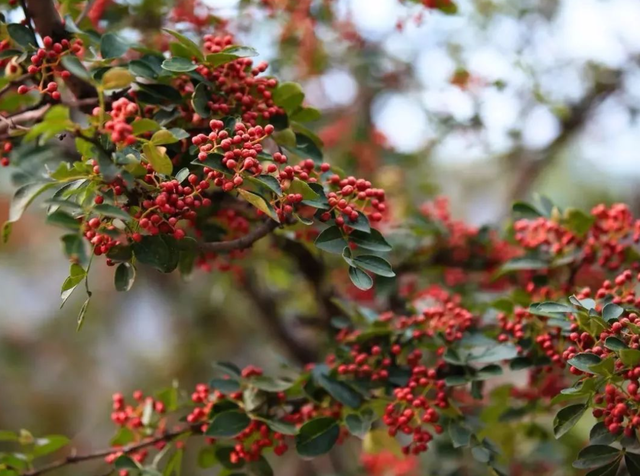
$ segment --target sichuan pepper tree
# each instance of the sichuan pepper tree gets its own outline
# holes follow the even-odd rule
[[[120,475],[178,475],[190,448],[197,448],[197,463],[203,468],[217,467],[223,474],[271,475],[279,457],[293,453],[304,459],[317,457],[362,439],[362,465],[372,474],[417,472],[417,456],[425,453],[458,460],[455,468],[468,474],[566,474],[570,469],[559,462],[532,459],[519,448],[567,435],[586,413],[595,420],[587,443],[573,458],[573,467],[591,475],[640,474],[637,432],[639,425],[640,337],[637,244],[640,239],[640,223],[623,204],[597,206],[589,212],[560,208],[542,196],[536,204],[514,203],[512,219],[505,229],[475,228],[452,218],[445,198],[421,205],[408,226],[420,244],[409,254],[392,249],[395,227],[389,219],[385,192],[363,177],[350,176],[324,160],[321,142],[308,126],[320,113],[306,104],[301,86],[268,75],[268,64],[253,62],[254,48],[238,44],[223,24],[196,38],[168,27],[160,36],[161,49],[131,43],[111,32],[100,34],[89,27],[107,2],[97,2],[80,13],[79,21],[60,16],[57,4],[33,0],[24,3],[26,21],[2,23],[1,57],[5,67],[5,84],[0,93],[14,98],[2,116],[3,166],[20,167],[20,180],[3,233],[4,241],[11,239],[12,226],[36,198],[44,198],[48,223],[64,228],[63,249],[72,264],[60,291],[63,305],[73,292],[87,293],[77,319],[79,329],[91,311],[90,268],[97,259],[112,267],[116,290],[129,291],[141,266],[186,275],[212,269],[236,271],[239,286],[250,285],[241,264],[258,241],[271,239],[277,249],[297,256],[312,281],[320,271],[318,257],[335,254],[343,264],[336,268],[337,286],[318,295],[331,331],[330,343],[317,354],[290,341],[297,363],[283,368],[280,375],[266,375],[259,366],[218,362],[195,388],[172,387],[153,393],[113,394],[111,416],[116,434],[106,449],[81,454],[67,449],[70,440],[60,435],[36,437],[26,430],[0,432],[0,439],[12,448],[0,455],[1,476],[38,475],[99,458]],[[61,151],[54,161],[22,168],[21,154],[35,143]],[[449,2],[424,2],[424,6],[453,12]],[[264,2],[267,9],[280,8],[278,2]]]

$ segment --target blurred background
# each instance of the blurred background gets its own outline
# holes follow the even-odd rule
[[[326,159],[387,189],[396,229],[424,202],[440,194],[449,197],[455,217],[477,224],[498,224],[508,216],[511,202],[541,192],[559,204],[587,208],[599,203],[627,202],[635,212],[640,211],[640,3],[636,0],[459,0],[456,15],[445,15],[413,3],[390,0],[283,1],[253,2],[229,0],[115,0],[97,3],[104,6],[103,19],[94,27],[116,31],[132,42],[152,41],[149,34],[167,19],[179,28],[184,21],[200,20],[201,32],[192,32],[192,37],[211,32],[214,19],[230,19],[229,27],[239,43],[254,46],[271,65],[268,73],[303,84],[309,103],[324,112],[312,129],[325,141]],[[98,261],[89,278],[95,294],[82,331],[77,334],[75,318],[84,296],[75,296],[59,311],[59,290],[68,269],[56,228],[43,225],[43,214],[36,204],[15,227],[10,243],[0,248],[0,429],[28,428],[35,434],[64,433],[81,449],[102,448],[114,432],[109,420],[111,392],[151,391],[171,385],[174,380],[187,387],[211,377],[211,361],[222,359],[276,369],[286,355],[258,300],[236,284],[233,271],[196,272],[188,285],[177,276],[142,271],[131,292],[119,296],[113,289],[113,271]],[[237,266],[250,269],[263,292],[278,300],[288,329],[311,339],[319,332],[305,321],[316,306],[293,263],[274,254],[268,243],[259,243],[254,254]],[[19,165],[0,173],[0,221],[5,221],[13,189],[11,173],[19,173]],[[331,466],[320,460],[312,466],[318,474],[329,474]],[[255,2],[287,6],[272,15]],[[9,11],[11,20],[20,20],[20,8]],[[53,153],[43,148],[32,154]],[[65,1],[64,9],[77,2]],[[303,8],[312,16],[299,15]]]

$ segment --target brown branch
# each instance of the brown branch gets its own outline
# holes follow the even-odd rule
[[[4,120],[0,119],[0,135],[0,139],[5,139],[9,137],[7,133],[14,129],[25,129],[19,126],[42,119],[53,104],[46,104],[37,108],[21,112],[5,117]],[[98,104],[98,99],[94,97],[92,98],[87,98],[76,101],[61,103],[70,107],[78,107],[80,108]]]
[[[250,247],[257,241],[274,231],[280,224],[273,220],[270,219],[247,234],[237,239],[225,241],[204,243],[199,244],[199,249],[204,252],[226,252],[245,249]]]
[[[41,37],[50,36],[55,42],[59,42],[70,37],[58,12],[54,4],[53,0],[26,0],[25,8],[27,16],[32,18],[36,30]],[[64,81],[68,87],[78,99],[96,97],[96,90],[91,84],[75,76],[71,76]]]
[[[70,455],[62,459],[53,462],[40,468],[32,470],[22,473],[22,476],[36,476],[67,466],[105,457],[113,453],[118,452],[129,453],[155,444],[164,441],[168,442],[178,437],[191,431],[197,430],[202,425],[200,424],[193,425],[169,432],[157,437],[138,443],[119,448],[111,448],[99,450],[91,453],[80,455]]]
[[[544,149],[535,151],[519,148],[508,154],[505,158],[509,163],[515,162],[516,170],[516,176],[508,196],[508,203],[521,199],[527,196],[537,180],[541,176],[545,169],[555,161],[563,149],[584,126],[588,121],[593,110],[622,86],[622,74],[618,71],[614,71],[615,77],[607,82],[597,81],[591,91],[579,102],[571,107],[566,117],[562,122],[560,134]]]

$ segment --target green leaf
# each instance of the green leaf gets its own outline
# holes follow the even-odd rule
[[[35,447],[33,451],[33,456],[37,458],[54,452],[62,448],[70,443],[70,441],[66,436],[60,435],[50,435],[43,438],[39,438],[35,440]]]
[[[273,476],[274,472],[269,463],[264,456],[260,456],[260,458],[256,461],[251,461],[248,466],[252,475],[257,476]]]
[[[590,431],[589,439],[591,444],[608,445],[612,443],[616,440],[616,435],[614,435],[609,431],[607,426],[603,422],[599,422],[594,425]]]
[[[483,363],[492,363],[515,358],[517,355],[517,349],[513,344],[507,343],[499,344],[488,348],[484,351],[479,353],[471,353],[468,360],[472,362]]]
[[[134,76],[138,76],[149,79],[156,79],[158,76],[158,74],[153,66],[147,62],[143,60],[132,60],[128,65],[129,70]]]
[[[258,194],[242,189],[238,189],[238,193],[248,202],[271,218],[275,221],[279,223],[280,221],[278,216],[275,210],[272,205],[267,202],[263,197]]]
[[[321,113],[318,109],[311,107],[302,107],[295,111],[291,116],[291,120],[302,122],[311,122],[316,121],[321,118]]]
[[[470,444],[472,433],[463,423],[457,420],[452,420],[449,425],[449,435],[452,441],[454,448],[457,448],[469,446]]]
[[[87,274],[84,268],[77,264],[73,263],[70,267],[69,275],[64,282],[61,289],[61,297],[62,301],[61,308],[77,286],[79,284],[84,280]]]
[[[623,349],[619,351],[620,359],[626,366],[631,367],[636,366],[640,361],[640,350],[636,349]]]
[[[0,59],[5,59],[19,56],[23,54],[23,51],[16,49],[7,49],[0,52]]]
[[[110,446],[123,446],[135,440],[134,434],[130,428],[124,427],[120,427],[117,432],[115,436],[110,440]]]
[[[193,94],[191,102],[193,107],[195,111],[199,116],[203,118],[207,118],[211,115],[211,111],[208,104],[210,100],[211,96],[209,89],[204,83],[199,83],[196,87]]]
[[[618,318],[624,313],[624,309],[620,306],[616,304],[612,303],[607,303],[604,307],[602,311],[602,316],[604,320],[608,322]]]
[[[349,234],[349,241],[361,248],[378,252],[387,252],[392,250],[391,246],[385,239],[377,229],[371,229],[370,233],[366,233],[356,230]]]
[[[163,472],[161,476],[180,476],[181,472],[182,461],[184,452],[184,450],[179,450],[175,451],[167,463]]]
[[[586,352],[577,354],[572,358],[568,360],[568,364],[569,364],[584,372],[591,373],[595,373],[589,368],[593,365],[595,365],[601,362],[600,357],[592,353]]]
[[[555,438],[558,439],[568,432],[578,422],[585,412],[588,407],[584,404],[575,404],[563,408],[555,415],[553,429]]]
[[[239,391],[241,387],[239,382],[233,379],[219,378],[211,379],[210,384],[211,387],[223,393],[227,394]]]
[[[577,311],[573,308],[564,304],[553,302],[543,302],[541,303],[535,303],[530,306],[529,311],[533,313],[573,313]]]
[[[596,218],[576,208],[569,208],[565,210],[564,223],[566,227],[577,235],[582,237],[590,230]]]
[[[104,59],[117,58],[121,57],[128,51],[129,47],[126,43],[113,33],[107,33],[103,35],[100,41],[100,53]]]
[[[178,32],[169,29],[163,28],[163,30],[171,35],[179,41],[187,50],[190,54],[200,60],[204,60],[204,55],[198,45],[190,39],[184,35]]]
[[[358,438],[363,439],[370,430],[372,423],[371,419],[367,418],[363,418],[360,414],[353,413],[346,416],[345,423],[350,433]]]
[[[285,380],[276,379],[266,376],[257,376],[250,379],[250,383],[257,388],[265,391],[272,392],[282,392],[288,389],[293,386],[293,382],[283,381]]]
[[[364,271],[356,267],[350,266],[349,269],[349,276],[353,284],[358,288],[365,291],[373,287],[373,279]]]
[[[296,132],[295,137],[295,148],[294,152],[303,157],[308,157],[317,162],[321,161],[323,157],[321,147],[313,138],[309,136],[310,132],[303,133],[299,132]]]
[[[329,393],[334,399],[351,408],[356,409],[362,404],[363,398],[359,393],[346,383],[338,380],[328,375],[322,374],[318,374],[316,378],[317,383]]]
[[[233,377],[240,378],[241,376],[241,372],[240,368],[233,363],[220,361],[213,363],[214,368],[221,370],[223,374]]]
[[[90,301],[91,297],[89,296],[85,301],[82,306],[79,312],[77,319],[77,326],[76,330],[79,331],[83,325],[86,315]]]
[[[17,44],[22,47],[26,49],[30,47],[37,47],[37,42],[33,33],[27,26],[20,24],[16,24],[12,23],[6,25],[7,31],[11,39]]]
[[[259,420],[264,421],[273,431],[281,433],[285,435],[296,435],[298,432],[297,428],[291,423],[283,421],[271,419],[263,418],[259,418]]]
[[[61,57],[61,62],[62,66],[74,76],[87,81],[91,81],[91,76],[89,72],[85,67],[77,56],[73,55],[65,55]]]
[[[134,78],[130,72],[126,69],[117,67],[108,70],[102,77],[102,85],[105,90],[111,90],[122,89],[127,87],[133,82]]]
[[[353,259],[354,264],[358,267],[366,270],[378,275],[386,277],[396,277],[389,262],[383,258],[373,255],[362,255],[354,258]]]
[[[72,230],[80,230],[80,222],[75,218],[69,214],[65,212],[60,210],[56,210],[56,211],[48,215],[46,219],[46,223],[53,225],[58,226]]]
[[[197,65],[188,59],[180,57],[173,57],[163,61],[161,67],[168,71],[181,73],[193,71],[197,69]]]
[[[153,135],[151,139],[151,143],[157,146],[159,145],[170,144],[178,142],[180,140],[176,137],[175,137],[171,131],[166,129],[157,130]]]
[[[591,445],[581,450],[578,455],[578,459],[573,462],[573,467],[579,469],[586,469],[597,468],[613,461],[618,458],[620,454],[620,450],[618,449],[603,445]]]
[[[236,436],[248,427],[251,423],[251,419],[245,412],[238,410],[229,410],[218,414],[214,417],[209,426],[206,433],[207,436],[218,438],[231,438]]]
[[[530,204],[523,202],[514,202],[512,206],[512,210],[513,214],[520,218],[537,218],[543,216],[543,215],[537,208]]]
[[[337,254],[341,254],[347,245],[347,243],[343,236],[341,231],[338,227],[334,225],[322,231],[315,240],[315,245],[320,249],[327,252]]]
[[[264,185],[277,194],[275,195],[281,196],[283,192],[280,184],[276,177],[269,175],[264,174],[253,177],[250,177],[251,180],[254,180]]]
[[[161,127],[157,122],[151,119],[145,118],[139,118],[131,124],[133,135],[138,136],[144,133],[149,132],[154,132],[160,129]]]
[[[133,469],[139,469],[138,464],[130,457],[126,455],[122,455],[116,459],[114,463],[115,468],[120,470]]]
[[[609,376],[613,375],[614,371],[614,356],[612,355],[598,363],[589,367],[592,372],[598,375],[605,376]]]
[[[355,221],[351,221],[350,217],[345,220],[345,224],[350,227],[356,230],[360,230],[362,232],[366,233],[370,233],[371,229],[369,221],[367,217],[362,212],[358,211],[358,217]]]
[[[633,453],[627,452],[624,457],[626,466],[630,476],[640,476],[640,455],[635,454]]]
[[[165,236],[159,235],[154,236],[143,236],[141,241],[133,244],[132,248],[136,259],[146,265],[152,266],[162,272],[168,273],[176,269],[178,264],[179,256],[178,250],[174,247],[174,241]]]
[[[231,46],[218,53],[208,54],[204,60],[213,67],[217,67],[243,57],[255,56],[258,54],[256,50],[250,47],[236,46]]]
[[[604,466],[600,467],[588,472],[586,476],[616,476],[618,473],[618,468],[623,457],[620,456],[610,463]],[[629,476],[640,476],[640,473],[634,472],[629,469]]]
[[[171,175],[173,169],[173,165],[170,159],[164,152],[164,148],[160,148],[152,144],[148,143],[143,145],[142,149],[145,156],[156,172],[165,175]]]
[[[126,292],[130,290],[135,280],[136,274],[135,267],[131,263],[125,262],[117,266],[114,278],[116,290],[120,292]]]
[[[296,438],[296,449],[299,455],[306,458],[313,458],[324,454],[330,451],[337,441],[340,434],[340,429],[338,423],[335,419],[328,417],[321,417],[309,421],[302,425]]]
[[[304,200],[314,200],[319,198],[319,195],[311,188],[309,184],[295,177],[291,182],[291,183],[287,191],[288,194],[301,194]]]
[[[20,219],[24,212],[33,201],[42,193],[58,184],[54,182],[41,183],[41,182],[24,185],[17,190],[13,196],[9,210],[9,218],[5,225],[4,235],[3,238],[6,243],[8,236],[7,230],[11,231],[7,224],[15,222]]]
[[[116,206],[110,204],[102,203],[104,204],[96,205],[93,209],[93,211],[101,215],[113,218],[117,218],[122,220],[126,222],[132,220],[132,217],[126,212],[120,208]]]
[[[540,259],[525,257],[520,257],[518,258],[514,258],[506,262],[500,269],[500,274],[512,271],[529,270],[536,270],[545,269],[549,268],[549,263]]]
[[[477,372],[473,377],[473,380],[478,381],[486,380],[493,377],[502,375],[503,372],[502,367],[496,364],[491,364],[484,367],[480,368]]]
[[[283,82],[273,92],[273,100],[275,104],[283,108],[289,115],[301,106],[305,96],[303,91],[300,85],[293,82]]]

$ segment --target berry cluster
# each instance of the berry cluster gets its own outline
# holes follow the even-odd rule
[[[65,39],[59,42],[54,42],[51,37],[46,36],[42,39],[43,47],[37,49],[30,59],[31,63],[27,69],[28,74],[32,76],[35,84],[32,87],[25,84],[20,85],[16,91],[20,94],[26,94],[32,90],[36,90],[45,95],[49,95],[54,101],[59,101],[61,97],[55,78],[59,77],[64,80],[70,78],[71,73],[62,67],[61,60],[63,56],[71,54],[77,56],[82,56],[84,49],[83,43],[81,39],[74,39],[70,41]]]
[[[138,116],[139,109],[137,104],[124,97],[113,102],[108,113],[112,118],[104,123],[104,127],[105,131],[110,134],[112,141],[116,144],[132,145],[136,143],[137,139],[133,134],[133,129],[131,125],[127,123],[127,119]],[[102,108],[96,107],[93,111],[93,115],[99,117],[102,113]]]

